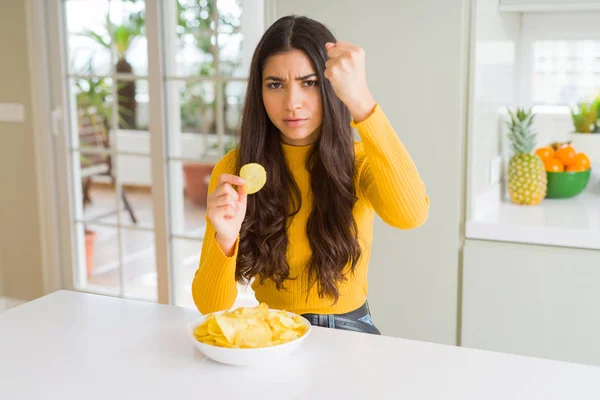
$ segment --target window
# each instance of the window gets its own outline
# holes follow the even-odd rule
[[[524,104],[532,104],[538,106],[563,106],[574,107],[581,102],[590,102],[600,94],[600,26],[597,22],[600,17],[598,12],[581,13],[524,14],[522,21],[522,49],[523,71],[522,99]]]
[[[532,102],[537,105],[571,105],[594,98],[600,91],[600,40],[533,40],[533,63]]]

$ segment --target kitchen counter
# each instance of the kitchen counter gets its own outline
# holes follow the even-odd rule
[[[316,328],[296,352],[277,365],[258,367],[233,367],[212,362],[195,349],[186,332],[186,324],[198,318],[197,310],[67,291],[59,291],[0,314],[0,399],[193,399],[412,399],[524,399],[600,399],[600,368],[588,366],[382,336]]]
[[[477,208],[485,210],[466,223],[466,238],[520,243],[533,244],[600,250],[600,174],[596,172],[592,174],[586,190],[578,196],[567,199],[544,199],[541,204],[534,206],[522,206],[514,204],[507,198],[499,199],[500,194],[497,189],[489,194],[484,194],[479,197]],[[594,168],[595,171],[600,171],[600,168]]]

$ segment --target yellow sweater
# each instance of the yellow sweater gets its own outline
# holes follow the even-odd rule
[[[372,237],[374,211],[389,225],[402,229],[416,228],[424,223],[428,217],[429,202],[424,185],[413,161],[380,107],[376,105],[370,116],[359,123],[352,122],[352,126],[357,129],[362,141],[355,143],[356,167],[357,202],[353,212],[357,225],[362,254],[356,266],[355,274],[347,274],[347,281],[339,286],[339,299],[335,306],[330,298],[317,296],[317,285],[313,285],[307,301],[302,280],[311,252],[306,233],[306,225],[312,206],[309,195],[310,175],[303,163],[312,146],[296,147],[282,144],[287,161],[302,194],[301,210],[293,219],[288,231],[288,243],[287,256],[290,268],[290,276],[299,279],[285,281],[285,290],[277,290],[272,280],[267,280],[261,285],[257,278],[252,285],[258,301],[267,303],[270,308],[287,310],[298,314],[307,313],[336,314],[344,313],[357,309],[365,302],[368,289],[367,277]],[[200,264],[192,283],[192,294],[199,311],[204,314],[231,308],[237,296],[235,274],[238,242],[231,258],[225,255],[215,238],[215,230],[207,217],[207,226],[201,254]],[[233,174],[236,169],[236,151],[231,151],[217,164],[212,174],[209,186],[209,193],[215,189],[219,176],[224,173]]]

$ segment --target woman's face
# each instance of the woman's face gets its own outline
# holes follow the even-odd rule
[[[321,98],[318,78],[310,60],[304,52],[296,49],[267,58],[262,74],[263,89],[262,94],[264,106],[271,121],[281,131],[281,140],[288,145],[302,146],[314,143],[319,136],[322,123],[322,113]]]

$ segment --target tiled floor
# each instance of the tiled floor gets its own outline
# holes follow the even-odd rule
[[[130,229],[119,229],[88,223],[86,227],[96,232],[94,265],[94,269],[87,279],[87,285],[91,288],[119,292],[122,278],[123,282],[123,294],[127,297],[139,298],[153,301],[157,301],[157,287],[154,234],[150,232]],[[171,250],[173,259],[173,267],[172,274],[175,285],[175,303],[180,306],[195,307],[191,295],[191,283],[199,262],[205,219],[205,209],[194,204],[186,198],[184,210],[185,232],[199,237],[199,240],[181,239],[173,239]],[[97,217],[96,221],[116,223],[117,216],[113,215],[97,218],[116,209],[115,192],[109,187],[94,187],[91,192],[93,203],[86,208],[84,215],[87,220]],[[127,195],[138,219],[138,226],[152,226],[152,195],[148,192],[129,190]],[[240,295],[236,305],[252,305],[256,302],[250,289],[241,288]],[[118,245],[118,234],[120,234],[123,247],[123,269],[120,268]],[[129,226],[133,225],[127,212],[123,211],[121,215],[122,223]]]

